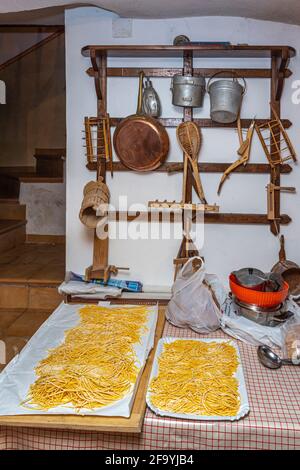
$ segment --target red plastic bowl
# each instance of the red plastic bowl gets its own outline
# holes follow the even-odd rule
[[[262,292],[240,286],[237,281],[234,275],[230,273],[229,280],[230,288],[235,297],[242,302],[262,307],[268,308],[277,306],[284,302],[284,301],[288,295],[289,286],[284,280],[284,286],[280,291],[276,292]]]

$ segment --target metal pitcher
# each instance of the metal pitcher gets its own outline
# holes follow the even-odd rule
[[[171,86],[172,96],[172,104],[177,106],[186,107],[202,107],[203,103],[203,99],[205,94],[205,78],[201,76],[181,75],[175,75],[172,80]]]
[[[159,97],[157,93],[153,87],[151,80],[147,77],[144,86],[143,95],[142,99],[142,103],[143,113],[149,116],[155,117],[159,117],[161,114],[161,106]]]
[[[210,96],[210,104],[211,106],[210,111],[211,119],[220,123],[231,123],[236,121],[241,107],[243,96],[246,90],[246,83],[243,77],[244,87],[238,81],[239,76],[232,70],[232,74],[235,76],[230,80],[218,80],[212,83],[211,80],[218,75],[225,72],[221,71],[214,74],[209,80],[207,86],[207,90]]]

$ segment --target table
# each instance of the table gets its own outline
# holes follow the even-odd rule
[[[142,433],[138,434],[128,434],[62,430],[0,426],[0,450],[6,449],[33,450],[37,449],[46,450],[70,450],[74,449],[87,450],[132,449],[161,450],[264,449],[300,449],[300,367],[287,366],[275,371],[266,369],[258,362],[255,347],[237,341],[240,350],[248,394],[250,409],[249,415],[239,421],[234,422],[192,421],[157,416],[147,408]],[[220,330],[208,335],[200,335],[188,329],[179,329],[166,322],[163,335],[185,338],[200,338],[206,337],[224,338],[229,337]]]

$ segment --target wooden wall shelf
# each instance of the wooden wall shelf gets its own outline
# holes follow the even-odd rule
[[[204,215],[204,223],[225,224],[249,224],[268,225],[269,221],[266,214],[252,214],[230,213],[213,213],[209,212]],[[133,222],[138,217],[140,221],[151,222],[153,213],[156,213],[159,217],[154,222],[162,222],[162,212],[157,210],[154,212],[137,212],[133,214],[125,212],[120,212],[118,211],[109,213],[109,219],[112,220]],[[290,223],[292,219],[287,214],[281,214],[278,222],[283,225],[286,225]],[[174,214],[170,213],[170,222],[174,223]],[[195,213],[191,216],[195,217]]]
[[[202,118],[204,119],[194,118],[193,120],[199,127],[204,128],[236,128],[236,122],[232,123],[224,124],[218,123],[210,119]],[[177,127],[184,120],[180,118],[161,118],[157,120],[164,126],[168,128]],[[252,117],[251,119],[241,119],[241,124],[243,129],[248,129],[252,121]],[[110,123],[113,128],[124,118],[118,117],[110,117]],[[282,123],[285,129],[289,128],[292,124],[290,120],[286,119],[282,119]],[[260,119],[256,118],[255,121],[257,125],[266,124],[270,119]]]
[[[143,71],[146,77],[171,78],[175,75],[182,74],[182,68],[166,68],[162,67],[158,68],[151,68],[143,67],[145,68],[127,67],[107,67],[107,77],[138,77],[140,72]],[[193,75],[198,76],[200,75],[209,78],[214,74],[220,72],[219,77],[227,77],[235,71],[240,76],[246,78],[261,78],[266,79],[271,78],[271,70],[268,68],[239,68],[235,69],[229,68],[193,68]],[[87,70],[87,74],[91,77],[97,77],[98,73],[91,67]],[[292,73],[288,68],[283,71],[285,78],[291,77]]]
[[[245,166],[241,166],[235,169],[235,173],[266,174],[270,174],[270,165],[268,164],[252,163]],[[202,162],[198,164],[198,168],[200,173],[223,173],[228,167],[231,163],[218,163]],[[182,172],[183,170],[183,163],[179,162],[167,162],[155,170],[155,172],[169,173]],[[132,170],[128,168],[119,161],[115,161],[113,164],[113,172],[131,172]],[[280,167],[281,174],[288,174],[292,172],[292,168],[289,164],[285,164]],[[86,165],[87,169],[91,171],[97,171],[97,163],[93,162]]]
[[[226,57],[231,58],[260,58],[283,57],[294,57],[296,53],[295,49],[285,45],[281,46],[271,45],[245,45],[203,45],[199,46],[193,45],[182,45],[178,46],[168,45],[91,45],[85,46],[82,50],[82,55],[86,57],[99,56],[104,54],[110,57],[116,56],[119,57],[183,57],[184,53],[193,53],[194,58],[200,57],[205,58],[222,58]]]
[[[256,119],[258,125],[265,124],[274,117],[274,109],[280,118],[280,101],[283,90],[285,78],[290,77],[292,73],[288,68],[290,59],[296,55],[296,50],[286,45],[210,45],[206,44],[198,46],[185,44],[180,46],[166,45],[88,45],[82,49],[82,56],[90,58],[91,66],[87,71],[88,75],[93,77],[97,99],[97,116],[100,117],[107,114],[107,77],[137,77],[142,69],[146,76],[153,77],[170,78],[177,74],[193,75],[201,75],[207,78],[221,70],[217,68],[205,68],[193,67],[193,60],[199,58],[264,58],[269,59],[269,65],[259,68],[229,68],[223,69],[222,77],[233,71],[246,78],[270,79],[270,106],[268,119]],[[279,234],[281,224],[286,225],[292,220],[289,216],[280,213],[280,190],[275,193],[274,208],[274,220],[268,220],[267,214],[215,213],[205,213],[204,218],[205,223],[232,224],[254,224],[269,225],[273,234]],[[107,66],[107,61],[109,57],[128,58],[181,58],[182,67],[115,67]],[[182,122],[193,121],[201,128],[236,128],[236,123],[226,125],[217,123],[209,119],[193,118],[193,108],[186,107],[182,109],[182,117],[176,118],[163,118],[158,120],[164,127],[175,128]],[[251,163],[236,169],[235,173],[262,174],[269,174],[271,183],[280,187],[280,175],[290,173],[292,169],[288,164],[275,167],[272,172],[268,164]],[[95,235],[94,242],[93,266],[104,265],[108,264],[108,241],[104,242]],[[232,163],[206,162],[200,162],[197,167],[201,173],[222,173]],[[86,166],[92,171],[97,170],[97,177],[102,177],[105,182],[106,171],[111,171],[104,158],[99,158],[97,164],[91,163]],[[183,163],[167,162],[155,171],[170,173],[183,171]],[[186,189],[186,200],[192,202],[193,175],[188,167]],[[109,214],[115,220],[133,221],[140,215],[117,212]],[[113,171],[118,172],[131,171],[117,161],[112,164]],[[248,129],[252,120],[252,116],[241,120],[242,128]],[[110,118],[111,126],[115,127],[122,118],[117,116]],[[282,120],[285,130],[293,124],[287,118]],[[141,214],[145,220],[151,220],[151,212],[146,211]],[[184,239],[177,257],[181,258],[187,255],[182,252],[182,248],[185,244]],[[275,156],[277,152],[276,143],[271,148],[271,156]],[[158,219],[162,221],[162,213],[158,213]],[[278,135],[280,141],[280,129]]]

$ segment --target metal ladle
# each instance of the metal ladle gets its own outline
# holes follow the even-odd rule
[[[300,365],[300,364],[296,364],[296,363],[289,359],[282,359],[266,345],[263,345],[258,347],[257,351],[258,357],[261,363],[266,367],[272,369],[277,369],[281,367],[283,365]]]

